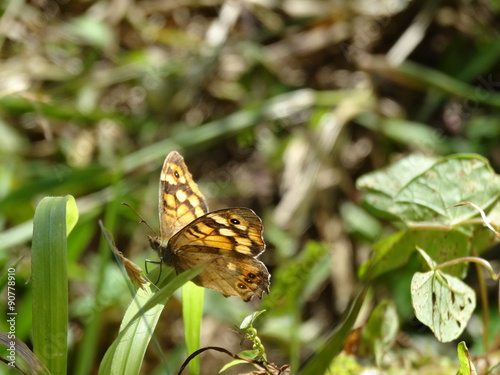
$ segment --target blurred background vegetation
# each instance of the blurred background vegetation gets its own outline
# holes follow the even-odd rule
[[[146,240],[151,233],[121,201],[129,204],[157,229],[158,179],[163,160],[171,149],[181,152],[212,209],[239,206],[251,207],[263,218],[267,250],[261,257],[272,273],[271,295],[248,304],[207,291],[201,345],[217,345],[238,353],[241,337],[233,330],[243,317],[258,309],[267,309],[256,323],[270,361],[297,370],[338,322],[357,287],[357,268],[370,255],[370,245],[391,229],[361,210],[355,179],[409,153],[440,155],[471,151],[487,157],[496,171],[500,168],[500,72],[499,3],[495,1],[435,1],[213,0],[73,1],[61,0],[3,1],[0,19],[0,262],[3,270],[17,265],[18,338],[30,344],[30,243],[34,208],[44,195],[75,195],[81,217],[69,240],[70,306],[70,374],[95,373],[118,328],[131,296],[96,223],[102,218],[122,252],[141,266],[146,258],[156,259]],[[401,324],[401,347],[413,347],[420,361],[415,373],[435,373],[433,365],[458,369],[454,345],[439,344],[414,318],[408,293],[397,281],[377,287],[372,298],[389,297],[395,300]],[[174,372],[185,358],[180,299],[169,300],[156,331],[159,345]],[[202,356],[202,374],[214,374],[228,358],[209,353]],[[475,354],[481,354],[480,328],[473,324],[466,337]],[[153,374],[160,361],[154,347],[146,355],[144,373]],[[403,368],[404,359],[395,354],[390,365]]]

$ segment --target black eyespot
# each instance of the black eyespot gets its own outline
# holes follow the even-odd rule
[[[244,284],[240,283],[236,285],[238,286],[238,287],[243,290],[247,288],[246,287]]]
[[[257,278],[256,277],[256,275],[252,273],[248,273],[248,278],[253,279]]]
[[[233,224],[240,224],[240,221],[236,219],[232,219],[229,221]]]
[[[179,173],[176,171],[175,170],[174,175],[177,179],[178,178],[180,177]]]

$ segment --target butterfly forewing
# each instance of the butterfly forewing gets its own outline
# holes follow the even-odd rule
[[[185,247],[189,246],[191,248],[198,246],[214,248],[223,253],[236,253],[253,258],[264,252],[265,245],[262,236],[263,227],[260,219],[252,210],[245,208],[231,208],[211,212],[197,219],[181,230],[169,240],[169,247],[176,255],[185,256]]]
[[[193,180],[192,176],[189,172],[182,156],[177,151],[172,151],[168,155],[164,162],[160,178],[159,195],[159,207],[160,237],[165,239],[169,238],[197,218],[208,212],[208,208],[206,202],[197,185]]]

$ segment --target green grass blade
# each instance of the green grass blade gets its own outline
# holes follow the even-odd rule
[[[64,197],[48,197],[43,199],[36,208],[34,219],[31,267],[32,265],[33,317],[33,339],[34,353],[45,365],[52,374],[67,374],[67,364],[68,302],[67,249],[66,237],[69,232],[68,227],[73,228],[78,217],[78,212],[74,198],[70,196]]]
[[[120,330],[124,334],[120,335],[120,339],[116,344],[112,362],[110,365],[110,372],[105,373],[118,374],[139,374],[145,352],[153,333],[159,318],[164,307],[164,303],[158,304],[149,309],[147,313],[130,325],[127,324],[132,321],[132,317],[139,313],[141,308],[154,292],[155,287],[150,284],[145,291],[138,289],[135,300],[130,305],[126,312]]]
[[[139,374],[146,349],[153,335],[157,322],[166,302],[177,289],[197,275],[201,270],[201,268],[193,268],[172,278],[174,272],[172,270],[163,277],[158,286],[159,290],[154,285],[150,284],[145,285],[146,291],[139,289],[128,308],[122,321],[119,335],[109,348],[104,357],[99,370],[99,374]]]
[[[203,313],[204,295],[204,288],[198,286],[191,282],[184,284],[182,291],[183,315],[185,337],[187,354],[189,355],[200,348],[200,343],[201,325]],[[200,373],[200,357],[198,356],[189,362],[189,373],[194,375]]]

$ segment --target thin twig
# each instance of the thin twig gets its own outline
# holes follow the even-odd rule
[[[268,372],[269,372],[268,368],[264,362],[253,359],[241,357],[231,352],[224,348],[214,346],[210,346],[199,349],[188,356],[182,365],[177,374],[177,375],[181,375],[182,371],[183,371],[190,361],[198,355],[207,350],[215,350],[226,354],[232,357],[232,358],[242,360],[255,365]]]

